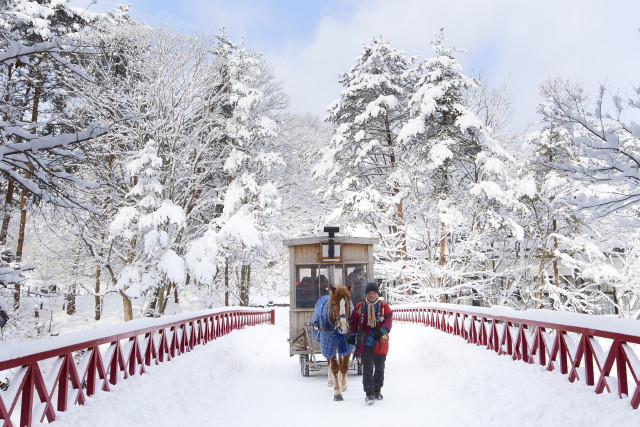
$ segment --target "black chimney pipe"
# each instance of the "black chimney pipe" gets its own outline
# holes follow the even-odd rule
[[[334,244],[334,239],[335,233],[339,232],[339,227],[338,227],[325,226],[323,231],[329,234],[328,245],[328,258],[334,258],[335,251]]]

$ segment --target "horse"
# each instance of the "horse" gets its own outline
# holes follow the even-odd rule
[[[327,359],[329,367],[328,374],[328,387],[334,386],[334,401],[343,401],[342,392],[347,390],[347,374],[350,356],[355,346],[346,343],[346,336],[349,332],[350,315],[352,308],[350,296],[352,285],[348,286],[336,286],[330,285],[330,291],[328,297],[324,297],[319,300],[316,307],[316,313],[319,310],[322,327],[319,338],[322,353]]]

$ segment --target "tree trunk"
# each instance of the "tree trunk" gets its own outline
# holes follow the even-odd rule
[[[94,313],[94,317],[96,321],[100,320],[101,316],[101,297],[99,296],[100,288],[100,279],[101,271],[100,266],[96,266],[96,271],[95,294],[94,297],[95,304]]]
[[[159,313],[160,315],[164,315],[168,301],[169,300],[172,288],[173,286],[173,291],[174,301],[177,305],[178,299],[177,287],[173,284],[170,284],[166,286],[166,294],[160,302],[160,306]]]
[[[0,245],[5,246],[6,242],[11,215],[11,206],[13,201],[14,185],[14,180],[8,176],[7,194],[6,192],[5,199],[2,227],[0,231]]]
[[[2,225],[0,232],[0,245],[5,246],[11,214],[11,207],[14,189],[14,182],[11,177],[7,176],[7,192],[5,196],[4,213]],[[12,76],[13,64],[9,64],[7,72],[7,83],[11,81]],[[9,95],[10,91],[8,87],[7,88],[5,98],[6,105],[9,105],[10,96]],[[9,118],[8,111],[6,111],[4,115],[4,120],[8,122]]]
[[[133,320],[132,305],[130,298],[122,291],[119,291],[120,295],[122,296],[123,302],[124,321],[127,322]]]
[[[20,263],[22,259],[24,242],[26,223],[26,206],[27,192],[26,188],[23,188],[21,193],[20,208],[20,219],[19,232],[16,253],[16,262]],[[20,304],[20,284],[15,284],[14,303],[14,308],[19,308]],[[30,173],[26,171],[26,178],[30,178]]]
[[[171,287],[171,284],[165,284],[159,288],[158,293],[157,299],[155,316],[158,317],[164,314],[164,311],[166,307],[167,300],[168,300]]]
[[[544,264],[546,261],[546,256],[543,254],[540,261],[539,276],[539,289],[538,296],[539,302],[537,308],[541,309],[545,308],[544,303],[543,305],[544,290],[543,292],[544,286],[544,279],[545,281],[544,274]]]
[[[67,315],[74,315],[76,312],[76,285],[72,284],[70,287],[68,292],[65,297],[66,305],[66,311]]]
[[[125,294],[124,290],[120,290],[119,292],[123,299],[123,306],[124,320],[125,322],[129,321],[133,319],[132,307],[132,303],[130,298]],[[132,263],[134,258],[134,254],[133,250],[136,244],[136,240],[134,237],[129,243],[131,250],[127,255],[127,257],[125,260],[125,265],[128,265]],[[115,276],[110,268],[110,272],[115,283]]]
[[[27,214],[26,209],[26,204],[28,193],[26,189],[27,188],[23,188],[21,193],[20,206],[20,223],[18,239],[17,247],[16,252],[16,259],[19,263],[22,259],[24,242],[26,223],[26,218]],[[30,173],[26,171],[26,179],[30,178]]]
[[[248,306],[249,304],[250,275],[251,271],[251,265],[243,265],[241,268],[241,280],[239,292],[240,304],[242,306]]]
[[[229,306],[229,259],[225,257],[225,276],[224,280],[225,288],[225,306]]]
[[[403,204],[401,200],[397,205],[398,227],[400,234],[400,253],[398,259],[401,259],[406,262],[408,259],[407,243],[406,234],[404,229],[404,225]],[[397,195],[400,191],[397,186],[394,191]]]
[[[443,222],[441,225],[440,252],[439,264],[441,267],[444,266],[445,260],[445,225]],[[444,279],[441,275],[440,279],[440,287],[444,289]],[[446,302],[446,297],[444,293],[441,296],[441,301],[442,303]]]
[[[144,317],[157,317],[157,309],[159,300],[163,294],[163,285],[154,289],[151,299],[147,308],[144,313]]]
[[[397,260],[401,260],[407,261],[408,257],[407,252],[406,234],[404,228],[404,223],[403,204],[401,200],[397,204],[397,228],[400,234],[400,243],[399,252],[397,255]],[[385,120],[385,126],[387,143],[389,148],[390,162],[392,172],[395,167],[396,162],[393,139],[388,120]],[[394,194],[396,195],[400,194],[400,190],[398,182],[394,182]]]
[[[556,287],[559,286],[559,275],[558,262],[557,257],[554,256],[553,269],[554,267],[554,284]],[[558,240],[557,236],[554,235],[554,249],[557,250],[558,248]],[[557,231],[557,223],[555,217],[553,220],[553,230],[555,234]]]
[[[26,201],[28,193],[26,187],[22,189],[20,205],[21,210],[20,215],[20,221],[18,241],[16,253],[16,259],[18,263],[22,260],[22,257],[26,224]],[[31,122],[36,123],[38,119],[38,114],[39,102],[41,94],[41,84],[37,83],[34,94]],[[20,304],[20,284],[15,284],[14,305],[17,308]],[[26,170],[25,176],[28,180],[31,176],[31,173]],[[35,127],[33,132],[36,132]]]

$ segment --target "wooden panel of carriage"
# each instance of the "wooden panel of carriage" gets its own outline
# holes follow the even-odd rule
[[[314,311],[315,304],[320,297],[327,293],[329,284],[336,286],[345,284],[349,281],[350,275],[355,269],[361,269],[366,281],[373,281],[374,277],[373,254],[373,245],[377,243],[379,239],[341,236],[334,237],[334,252],[333,257],[329,257],[329,240],[327,236],[311,237],[285,240],[284,245],[289,247],[290,265],[290,317],[289,330],[290,356],[301,355],[301,362],[304,355],[320,354],[319,344],[310,339],[310,328],[304,326],[311,323]],[[307,361],[310,357],[304,357]]]

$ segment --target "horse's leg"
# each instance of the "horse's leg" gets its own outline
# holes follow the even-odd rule
[[[339,368],[340,368],[338,360],[338,355],[331,359],[330,372],[332,373],[334,382],[334,400],[338,401],[342,401],[343,399],[340,389],[339,374]]]
[[[335,357],[331,359],[327,359],[328,371],[328,387],[332,387],[334,384],[334,379],[331,366],[332,365],[332,361],[336,358]]]
[[[341,356],[340,359],[341,389],[343,392],[347,390],[348,383],[347,380],[347,376],[349,365],[349,361],[350,355],[346,355],[348,356]]]
[[[337,366],[337,370],[336,377],[337,382],[336,384],[339,389],[339,390],[344,391],[342,387],[343,380],[342,373],[341,364],[342,366],[342,356],[336,355],[336,357],[335,362]]]

